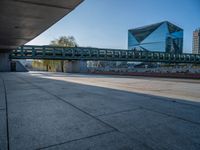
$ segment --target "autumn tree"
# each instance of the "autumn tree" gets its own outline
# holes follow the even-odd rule
[[[51,46],[62,47],[77,47],[77,44],[74,37],[72,36],[63,36],[59,37],[59,38],[52,41],[50,43]],[[57,64],[60,64],[61,68],[61,71],[64,72],[64,61],[62,60],[56,60],[58,61],[52,60],[45,60],[43,61],[44,65],[48,68],[46,69],[49,70],[49,66],[54,67],[56,67]]]

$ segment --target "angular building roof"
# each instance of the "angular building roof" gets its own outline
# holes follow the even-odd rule
[[[157,23],[155,24],[154,24],[146,26],[133,29],[129,30],[129,32],[133,34],[136,39],[139,43],[142,41],[149,35],[159,27],[162,23]]]
[[[134,36],[139,43],[141,42],[148,36],[163,24],[166,23],[167,23],[168,29],[170,33],[181,31],[183,31],[183,29],[167,21],[163,21],[163,22],[153,24],[137,28],[134,29],[130,29],[129,32],[134,35]]]
[[[167,21],[162,21],[164,22],[161,22],[145,26],[133,29],[130,29],[128,33],[128,49],[135,49],[147,51],[160,51],[165,52],[182,53],[183,41],[183,29]]]

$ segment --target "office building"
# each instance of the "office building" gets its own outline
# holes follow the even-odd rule
[[[193,48],[192,53],[195,54],[200,54],[200,28],[198,29],[196,29],[193,33]]]
[[[174,53],[182,53],[183,51],[183,29],[167,21],[163,21],[165,22],[162,22],[133,29],[130,29],[128,32],[128,49],[133,50],[153,51],[163,52]]]

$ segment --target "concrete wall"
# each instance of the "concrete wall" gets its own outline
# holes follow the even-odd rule
[[[87,72],[88,68],[87,70],[87,61],[65,61],[64,64],[64,72],[71,73],[83,73]]]
[[[0,53],[0,72],[9,72],[11,70],[10,67],[9,53]]]
[[[27,68],[19,61],[15,61],[16,65],[16,72],[28,72]]]

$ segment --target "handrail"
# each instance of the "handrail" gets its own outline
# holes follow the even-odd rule
[[[181,54],[177,54],[161,52],[153,51],[135,51],[131,50],[113,49],[98,48],[84,47],[66,47],[46,46],[24,45],[12,51],[11,55],[11,59],[41,59],[62,60],[93,60],[114,61],[128,61],[149,62],[156,62],[177,63],[195,63],[200,64],[200,55],[196,54],[191,54],[187,53]]]

